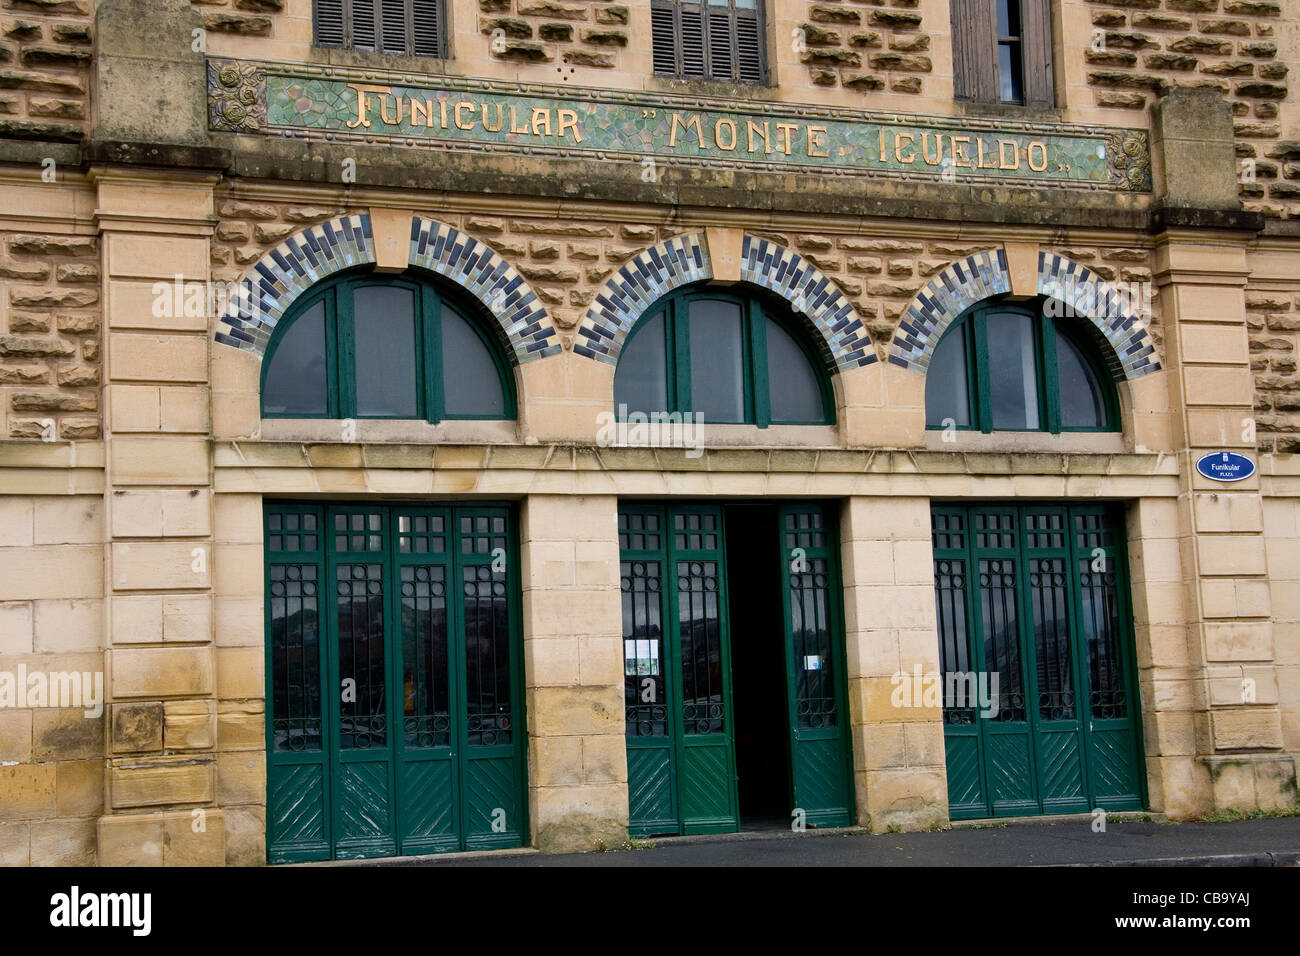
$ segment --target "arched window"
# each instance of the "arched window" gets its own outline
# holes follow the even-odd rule
[[[264,417],[423,419],[432,423],[446,419],[507,419],[515,416],[511,375],[474,314],[427,279],[409,274],[399,277],[368,273],[333,279],[311,289],[298,300],[277,325],[268,346],[262,374],[262,413]]]
[[[1085,317],[1055,318],[1044,313],[1040,304],[984,303],[968,311],[948,328],[935,349],[927,371],[926,392],[927,427],[937,429],[953,426],[964,430],[991,431],[1112,431],[1120,429],[1118,405],[1111,381],[1088,334],[1091,324]]]
[[[621,351],[613,388],[618,414],[667,412],[699,413],[707,423],[792,424],[831,424],[834,418],[831,390],[816,355],[805,345],[792,312],[750,296],[699,288],[675,294],[659,302],[637,322]]]

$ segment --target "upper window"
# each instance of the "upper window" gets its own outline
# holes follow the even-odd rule
[[[958,99],[989,103],[1005,103],[1041,107],[1055,107],[1053,78],[1050,0],[951,0],[951,17],[954,58],[954,95]]]
[[[445,419],[513,419],[514,405],[508,370],[477,321],[446,297],[429,280],[365,274],[329,281],[305,294],[277,325],[268,347],[262,375],[262,413],[264,417],[376,418],[419,419],[435,422]]]
[[[765,64],[762,21],[758,0],[702,0],[698,2],[683,0],[652,0],[652,39],[654,72],[659,75],[687,78],[762,84],[765,80]]]
[[[442,0],[314,0],[315,46],[389,54],[446,57],[445,19]]]
[[[802,343],[789,310],[769,308],[755,298],[705,290],[677,294],[665,300],[639,320],[622,348],[614,382],[615,402],[620,414],[666,412],[698,413],[706,423],[793,424],[832,424],[833,403],[829,385],[814,354]]]
[[[1112,383],[1088,338],[1082,334],[1086,318],[1054,319],[1037,309],[991,302],[969,311],[946,331],[933,352],[926,378],[927,428],[951,428],[983,431],[1113,431],[1119,429],[1118,407]]]

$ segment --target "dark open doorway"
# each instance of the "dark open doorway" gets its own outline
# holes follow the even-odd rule
[[[774,506],[739,504],[725,508],[727,579],[728,577],[735,747],[740,821],[742,830],[789,827],[793,791],[790,767],[786,664],[786,640],[777,536],[777,512]]]

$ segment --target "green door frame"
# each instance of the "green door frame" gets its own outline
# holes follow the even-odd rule
[[[509,504],[281,502],[264,502],[266,650],[267,845],[271,863],[516,846],[528,840],[526,717],[524,707],[517,518]],[[383,748],[344,751],[338,746],[342,723],[336,571],[340,564],[379,564],[382,568],[386,744]],[[318,749],[295,753],[275,751],[276,691],[272,630],[273,566],[306,564],[317,568],[316,625],[320,704]],[[422,567],[443,569],[449,736],[446,746],[408,747],[405,715],[402,569]],[[505,588],[510,743],[495,743],[480,729],[477,741],[470,739],[466,613],[467,587],[499,596],[498,585]],[[339,841],[340,773],[344,765],[384,762],[384,791],[373,808],[387,814],[378,832],[366,838]],[[379,550],[339,553],[333,545],[334,517],[345,514],[381,515]],[[306,535],[271,528],[273,516],[314,516],[315,549],[272,549],[271,540],[305,542]],[[403,533],[399,521],[420,516],[445,522],[421,549],[401,550],[399,539],[415,542],[414,532]],[[489,531],[461,530],[461,523],[487,518]],[[305,806],[316,813],[291,814],[290,808]],[[296,833],[286,833],[292,815]],[[501,531],[489,523],[499,518]]]

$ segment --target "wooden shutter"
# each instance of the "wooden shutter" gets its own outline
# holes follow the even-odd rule
[[[733,80],[733,53],[735,46],[732,31],[733,18],[729,9],[710,6],[707,8],[708,26],[708,38],[707,43],[709,58],[707,74],[710,78],[720,80]]]
[[[692,78],[703,78],[707,76],[707,61],[705,42],[705,16],[703,4],[678,4],[679,25],[678,40],[680,52],[680,62],[678,72],[680,76]]]
[[[412,0],[413,4],[412,32],[413,38],[413,53],[417,55],[440,57],[444,55],[441,33],[441,0]]]
[[[951,0],[951,22],[954,65],[954,97],[958,99],[986,102],[998,102],[996,20],[994,0]]]
[[[345,32],[345,19],[344,8],[345,0],[315,0],[314,9],[315,46],[333,48],[342,48],[346,45]]]
[[[738,77],[741,81],[758,84],[763,83],[765,75],[761,23],[756,11],[737,10],[736,27]]]
[[[381,52],[400,55],[408,53],[408,48],[410,0],[379,0],[381,33],[379,40],[379,48]]]
[[[655,74],[692,78],[763,83],[765,77],[762,22],[759,10],[680,0],[651,0],[653,64]]]
[[[1025,104],[1032,107],[1051,108],[1056,106],[1054,91],[1052,30],[1050,0],[1022,0],[1023,66]]]
[[[376,26],[376,0],[349,0],[351,8],[350,22],[351,28],[351,41],[349,45],[350,49],[372,52],[376,50],[377,31]]]
[[[651,5],[653,69],[656,74],[665,75],[676,75],[678,71],[677,42],[677,33],[674,3],[656,1]]]

